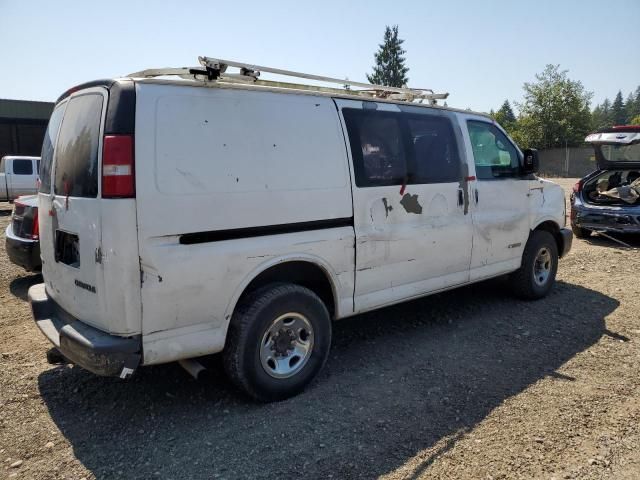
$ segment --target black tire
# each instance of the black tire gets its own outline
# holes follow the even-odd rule
[[[273,283],[251,292],[242,299],[236,309],[230,323],[225,348],[223,352],[225,371],[234,384],[253,398],[263,402],[268,402],[282,400],[300,393],[317,375],[323,367],[328,357],[331,341],[331,321],[326,307],[320,298],[312,291],[299,285],[283,283]],[[275,319],[292,312],[305,318],[312,327],[313,341],[310,353],[301,369],[288,378],[274,378],[267,370],[268,366],[263,366],[260,354],[262,341]]]
[[[576,238],[583,239],[587,238],[591,236],[592,232],[591,230],[572,225],[572,230]]]
[[[521,267],[516,271],[511,274],[512,287],[515,294],[522,299],[533,300],[542,298],[546,296],[554,284],[558,266],[558,250],[556,242],[552,234],[545,231],[533,231],[530,236],[525,247],[523,254]],[[548,252],[549,256],[549,262],[548,275],[546,275],[545,280],[541,282],[542,276],[535,276],[536,268],[536,258],[544,251]]]

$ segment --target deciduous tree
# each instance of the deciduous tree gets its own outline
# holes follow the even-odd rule
[[[547,65],[544,71],[536,76],[536,81],[524,84],[524,101],[519,107],[520,112],[519,125],[519,138],[523,146],[542,148],[579,145],[591,129],[591,112],[589,106],[592,94],[586,90],[580,81],[571,80],[568,76],[566,70],[560,70],[559,65]]]

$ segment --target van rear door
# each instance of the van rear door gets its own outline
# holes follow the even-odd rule
[[[112,334],[127,335],[139,333],[140,324],[139,275],[136,229],[135,198],[101,199],[102,167],[102,155],[107,109],[112,107],[109,88],[105,86],[80,89],[58,104],[52,116],[43,147],[39,216],[44,278],[48,295],[63,309],[83,322]]]

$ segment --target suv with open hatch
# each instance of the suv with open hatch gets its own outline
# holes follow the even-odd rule
[[[279,400],[298,393],[318,374],[328,357],[334,320],[509,273],[515,293],[526,299],[542,299],[553,286],[560,257],[569,251],[573,235],[565,226],[564,193],[558,185],[536,177],[537,153],[533,150],[521,151],[498,124],[486,115],[432,105],[437,96],[425,91],[366,85],[364,90],[312,87],[258,80],[258,71],[270,69],[204,58],[203,68],[143,71],[126,78],[90,82],[69,90],[57,100],[43,144],[39,214],[44,283],[30,288],[29,297],[37,325],[65,358],[97,374],[127,378],[140,366],[177,361],[197,375],[196,357],[222,352],[226,371],[236,385],[259,401]],[[313,76],[271,69],[275,73],[319,79]],[[240,67],[240,74],[226,74],[227,66]],[[428,104],[412,103],[415,98],[430,100]],[[344,79],[321,79],[344,84]]]
[[[640,233],[640,126],[618,126],[601,130],[586,137],[585,141],[593,146],[598,168],[575,184],[571,198],[571,224],[574,234],[579,238],[589,237],[593,232]]]

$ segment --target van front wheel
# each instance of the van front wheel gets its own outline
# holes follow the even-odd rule
[[[554,237],[547,231],[533,231],[528,240],[524,250],[521,267],[511,275],[512,284],[514,292],[518,297],[531,300],[542,298],[547,295],[554,284],[558,266],[558,249]]]
[[[248,294],[240,302],[230,322],[225,349],[223,354],[225,369],[229,377],[237,386],[255,399],[266,402],[281,400],[295,395],[303,390],[321,370],[328,356],[331,340],[331,322],[326,306],[316,294],[307,288],[295,284],[278,283],[264,286]]]

